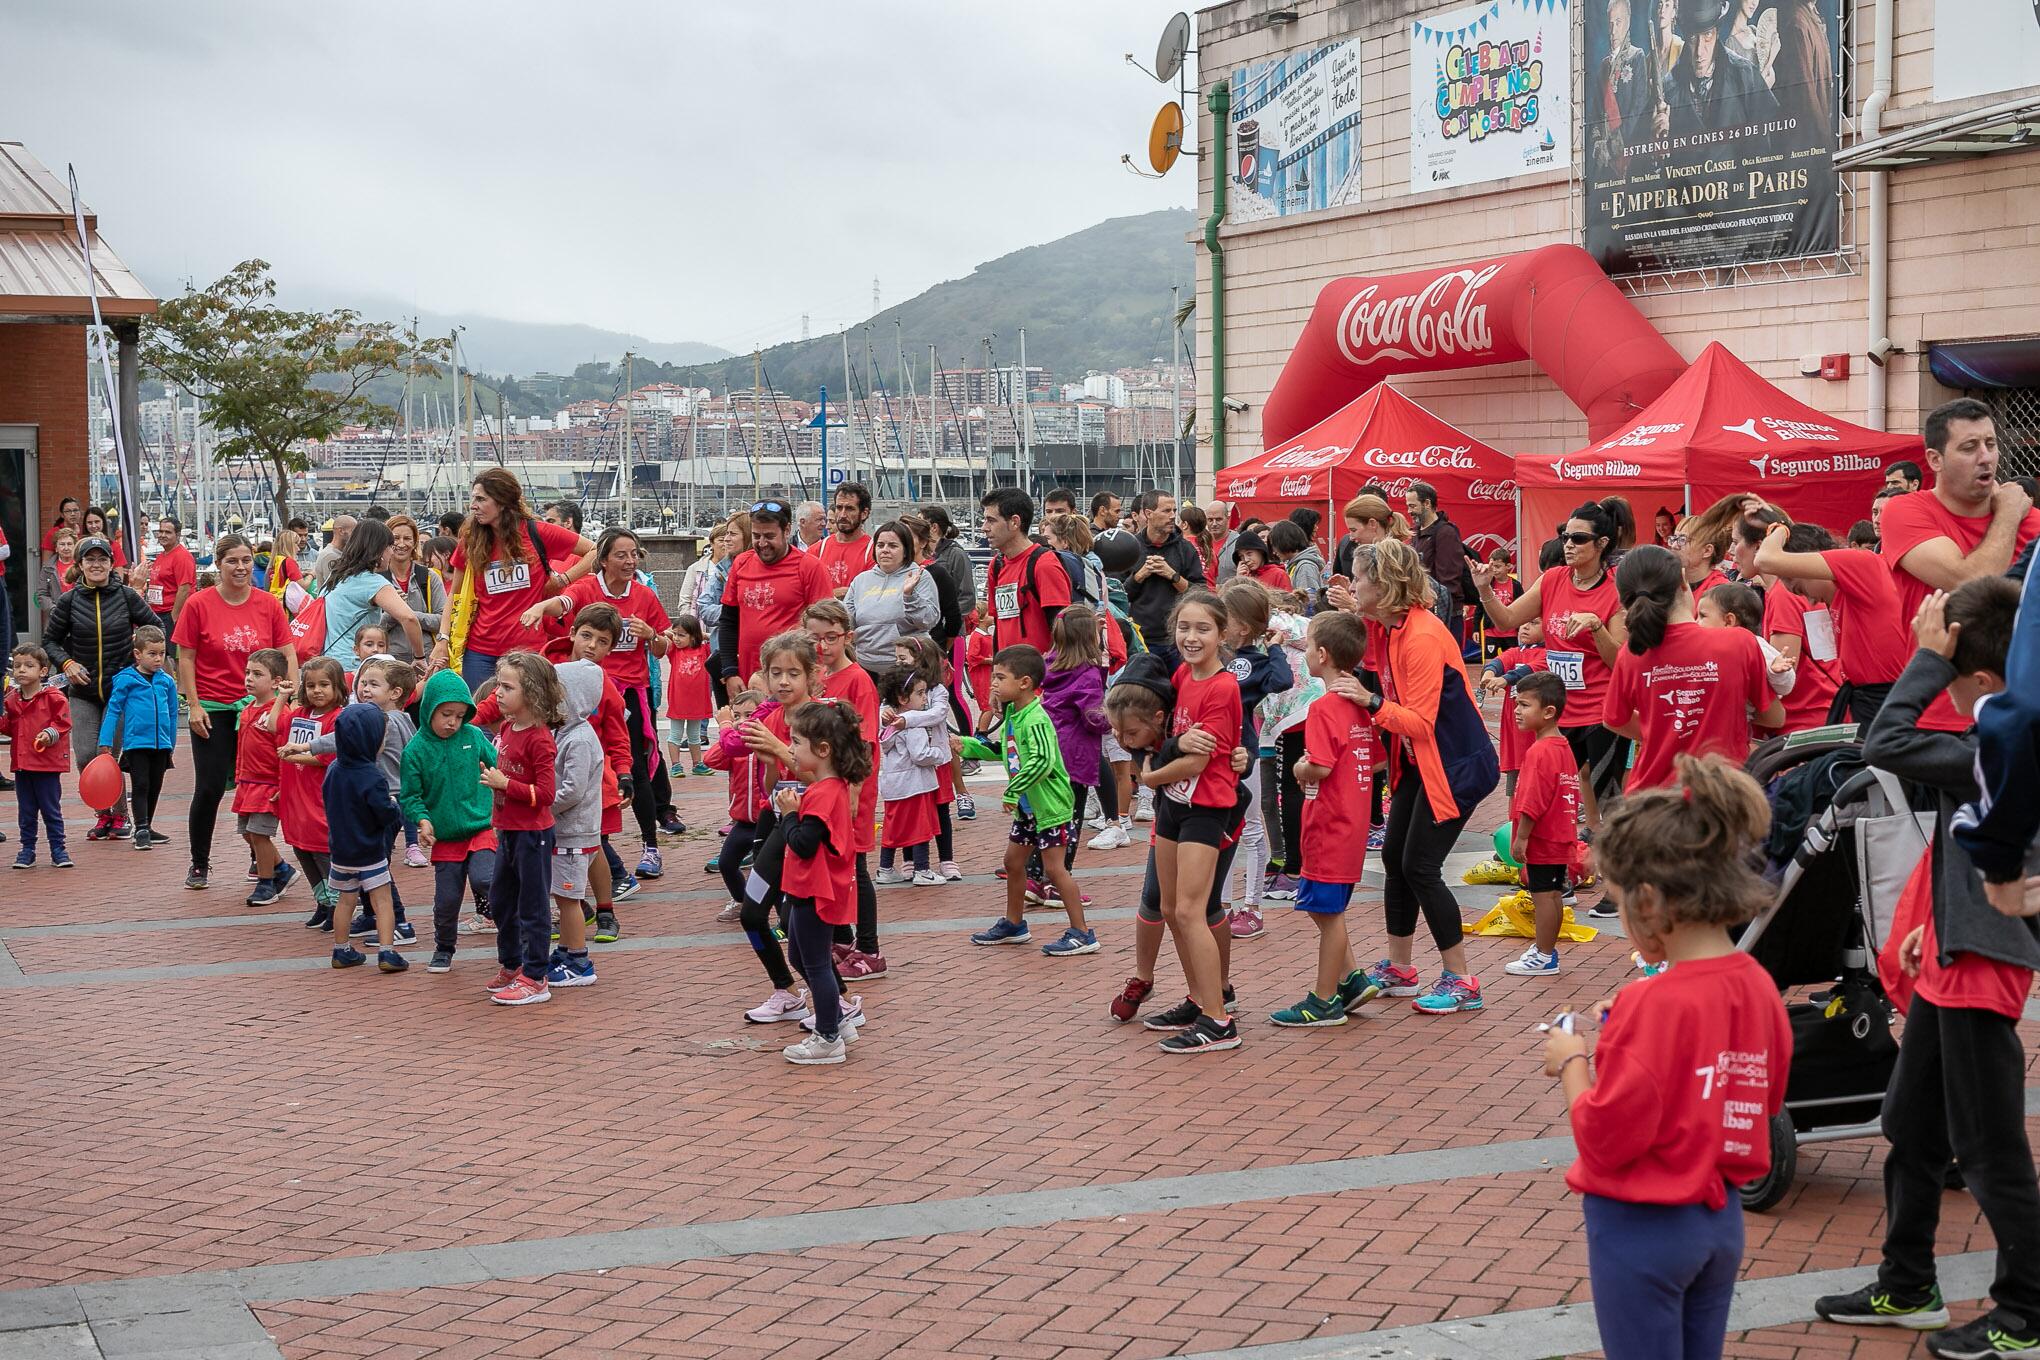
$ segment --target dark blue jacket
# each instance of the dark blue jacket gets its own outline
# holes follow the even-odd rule
[[[1976,714],[1977,770],[1981,785],[1980,796],[1958,809],[1950,831],[1988,881],[2004,884],[2022,876],[2027,855],[2040,831],[2040,797],[2035,796],[2036,780],[2040,780],[2040,585],[2040,573],[2027,572],[2004,670],[2005,689],[1983,701]]]
[[[1239,685],[1243,716],[1242,744],[1247,746],[1251,754],[1258,754],[1258,721],[1255,711],[1267,696],[1289,690],[1295,683],[1294,673],[1284,649],[1278,646],[1271,651],[1254,646],[1238,649],[1229,666]]]
[[[392,832],[400,823],[400,816],[378,761],[387,716],[373,704],[355,703],[343,708],[335,728],[337,759],[325,772],[323,788],[332,864],[360,870],[388,860]]]

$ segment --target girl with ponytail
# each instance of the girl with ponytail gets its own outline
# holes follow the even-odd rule
[[[1643,545],[1624,554],[1614,580],[1627,623],[1626,644],[1614,664],[1604,716],[1611,731],[1639,741],[1637,759],[1625,786],[1628,792],[1672,784],[1675,759],[1683,754],[1718,754],[1740,764],[1749,754],[1752,724],[1773,729],[1784,723],[1783,707],[1770,686],[1768,667],[1755,635],[1743,629],[1708,629],[1696,624],[1695,601],[1676,554],[1655,545]]]

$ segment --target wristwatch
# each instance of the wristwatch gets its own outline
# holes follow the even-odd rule
[[[1366,707],[1370,715],[1378,712],[1384,702],[1383,696],[1378,692],[1370,692]]]

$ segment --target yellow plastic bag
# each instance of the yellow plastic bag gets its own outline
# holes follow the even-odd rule
[[[1521,881],[1518,871],[1493,857],[1470,866],[1463,874],[1463,882],[1469,885],[1518,885]]]
[[[1534,939],[1534,905],[1529,891],[1520,890],[1501,897],[1493,908],[1467,929],[1468,933],[1486,936],[1511,936]],[[1599,933],[1598,929],[1576,922],[1571,907],[1563,907],[1559,935],[1560,939],[1571,942],[1586,942],[1595,939]]]

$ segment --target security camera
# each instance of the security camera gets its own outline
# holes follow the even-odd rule
[[[1867,356],[1871,363],[1880,367],[1885,366],[1886,360],[1892,354],[1906,352],[1888,337],[1881,337],[1872,344],[1867,352]]]
[[[1226,410],[1235,414],[1244,414],[1248,409],[1248,403],[1235,397],[1225,397],[1222,403]]]

